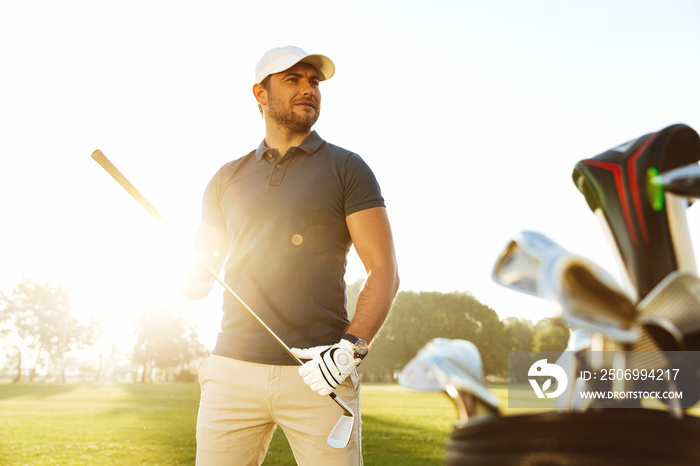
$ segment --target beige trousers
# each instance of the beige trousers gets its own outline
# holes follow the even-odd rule
[[[298,373],[298,366],[275,366],[250,363],[211,354],[199,371],[201,397],[197,423],[197,466],[213,466],[226,465],[237,466],[262,464],[277,424],[281,426],[289,442],[297,464],[304,466],[336,465],[341,466],[362,466],[360,415],[360,385],[357,373],[351,374],[335,392],[350,408],[355,414],[355,421],[349,445],[342,449],[331,448],[327,443],[327,437],[343,413],[340,407],[328,396],[322,397],[308,387]]]

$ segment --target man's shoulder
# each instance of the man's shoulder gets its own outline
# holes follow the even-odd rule
[[[356,153],[343,147],[337,145],[326,141],[327,150],[332,154],[337,156],[341,155],[346,156],[353,155],[357,155]]]
[[[319,153],[322,153],[334,161],[333,163],[350,164],[363,163],[362,158],[357,153],[353,151],[324,140],[324,144],[320,148]]]
[[[332,159],[341,166],[354,170],[366,170],[370,168],[362,157],[357,153],[340,146],[325,141],[326,150],[326,154]]]
[[[231,172],[236,170],[242,163],[248,159],[255,157],[255,149],[247,154],[236,159],[230,161],[226,163],[220,167],[219,172]]]
[[[341,157],[346,158],[352,154],[356,155],[355,153],[338,145],[331,143],[324,139],[314,130],[307,137],[298,147],[310,155],[321,154],[328,155],[332,157]]]

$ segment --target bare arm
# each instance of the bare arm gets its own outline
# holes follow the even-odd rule
[[[209,270],[210,268],[218,272],[227,256],[227,243],[225,234],[225,230],[215,227],[205,223],[201,223],[192,246],[194,253],[192,262],[180,288],[180,292],[188,299],[196,300],[204,298],[211,290],[214,283],[214,279]]]
[[[399,279],[392,234],[386,210],[383,206],[357,212],[348,216],[346,220],[350,234],[356,250],[367,272],[367,277],[360,292],[355,313],[347,332],[365,340],[369,343],[376,336],[387,316],[399,286]]]

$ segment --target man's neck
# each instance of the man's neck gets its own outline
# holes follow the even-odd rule
[[[275,125],[266,125],[266,133],[265,142],[268,147],[276,149],[282,158],[290,147],[297,146],[303,142],[311,132],[311,129],[304,133],[292,133],[287,128],[283,128]]]

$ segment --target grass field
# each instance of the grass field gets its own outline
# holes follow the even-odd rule
[[[155,465],[194,464],[196,415],[200,388],[195,384],[143,384],[97,385],[58,384],[10,385],[0,385],[0,465]],[[443,446],[456,419],[456,409],[445,395],[437,393],[417,393],[399,386],[364,384],[363,389],[363,447],[365,463],[369,465],[442,465]],[[295,465],[289,446],[283,434],[277,429],[264,465]]]
[[[75,384],[0,384],[0,465],[193,465],[195,453],[195,426],[200,387],[196,384],[165,384],[79,385]],[[445,394],[415,392],[396,385],[364,384],[362,388],[363,430],[363,452],[367,466],[392,466],[443,465],[444,446],[457,416],[455,407]],[[296,465],[283,433],[278,429],[274,436],[264,466]],[[507,385],[490,387],[501,398],[503,414],[524,414],[527,410],[507,408]],[[700,409],[696,407],[690,414],[700,416]]]

